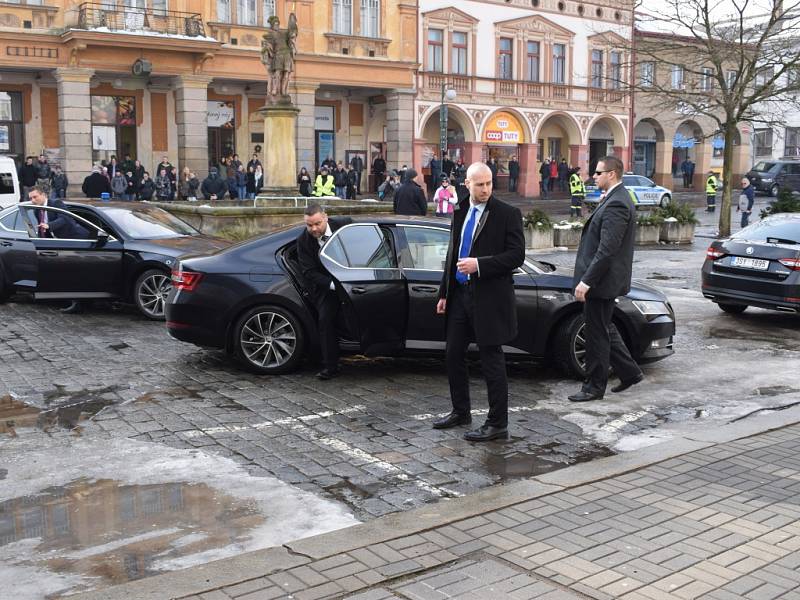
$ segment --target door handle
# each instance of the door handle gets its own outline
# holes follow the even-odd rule
[[[438,287],[422,285],[418,285],[416,286],[412,286],[411,290],[417,292],[436,293],[440,290]]]
[[[351,290],[353,294],[365,294],[367,291],[367,289],[363,287],[352,287]]]
[[[4,242],[0,242],[0,246],[7,247],[9,247],[13,245],[13,243],[9,241],[2,241]]]
[[[39,255],[44,256],[58,256],[58,252],[56,251],[41,251],[40,250]]]

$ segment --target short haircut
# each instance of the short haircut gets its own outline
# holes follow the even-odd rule
[[[307,205],[307,206],[304,210],[304,216],[311,216],[315,215],[319,213],[324,213],[324,210],[319,203],[312,203]]]
[[[606,156],[601,158],[600,158],[598,162],[602,162],[604,165],[606,171],[614,171],[619,179],[621,179],[623,174],[623,163],[618,157],[614,156]]]
[[[47,194],[41,185],[35,185],[29,188],[29,193],[32,192],[37,192],[47,196]]]

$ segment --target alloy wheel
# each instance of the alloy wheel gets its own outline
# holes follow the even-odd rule
[[[248,360],[259,367],[268,369],[278,367],[284,364],[293,357],[297,349],[297,335],[291,322],[282,315],[271,311],[254,313],[242,326],[240,336],[240,343],[241,351]]]
[[[147,313],[149,317],[163,317],[165,302],[171,290],[171,283],[170,279],[166,274],[158,273],[145,278],[141,283],[139,287],[138,294],[139,305],[143,312]]]
[[[584,372],[586,369],[586,352],[585,323],[582,323],[576,332],[572,344],[572,348],[573,354],[577,363]]]

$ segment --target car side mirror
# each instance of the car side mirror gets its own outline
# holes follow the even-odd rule
[[[656,187],[656,183],[652,181],[651,180],[650,187]]]
[[[97,246],[102,246],[106,244],[109,238],[109,234],[100,228],[96,233],[95,241]]]

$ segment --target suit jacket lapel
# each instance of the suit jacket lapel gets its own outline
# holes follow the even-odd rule
[[[477,239],[484,227],[488,218],[493,201],[493,198],[490,198],[484,210],[483,211],[477,227],[477,229],[473,237],[472,243],[473,247]]]

